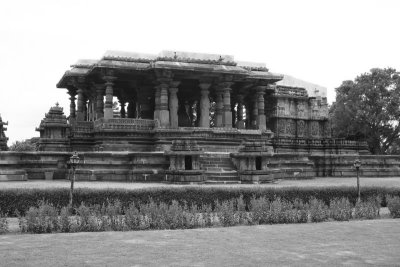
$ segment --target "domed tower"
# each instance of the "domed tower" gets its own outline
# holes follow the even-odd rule
[[[8,129],[4,126],[9,124],[7,123],[9,122],[4,122],[3,123],[2,118],[0,114],[0,151],[6,151],[8,149],[7,145],[8,137],[6,137],[5,132]]]
[[[45,114],[45,118],[41,121],[40,126],[35,130],[40,132],[40,138],[38,144],[38,151],[69,151],[69,139],[70,127],[67,122],[67,119],[63,112],[63,108],[61,108],[57,102],[56,105],[50,108],[49,112]]]

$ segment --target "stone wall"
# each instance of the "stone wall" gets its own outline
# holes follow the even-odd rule
[[[353,177],[357,174],[353,166],[354,160],[359,158],[361,162],[360,175],[364,177],[395,177],[400,176],[400,156],[341,154],[335,154],[283,153],[277,153],[268,157],[267,166],[274,178],[293,179],[320,177]],[[161,152],[86,152],[78,154],[83,162],[77,167],[76,180],[111,181],[126,181],[130,182],[141,181],[166,181],[166,171],[169,167],[169,157]],[[70,171],[67,167],[67,162],[72,154],[67,152],[0,152],[0,181],[15,180],[37,180],[68,179]]]

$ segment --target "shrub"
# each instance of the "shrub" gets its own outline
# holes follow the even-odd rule
[[[320,200],[315,198],[312,198],[310,201],[309,206],[310,218],[311,222],[319,222],[326,221],[329,217],[329,212],[328,208],[323,201]]]
[[[379,212],[380,206],[376,199],[371,198],[366,201],[360,201],[356,203],[354,211],[354,218],[359,219],[373,219],[379,217]]]
[[[392,197],[393,196],[388,196],[386,197],[387,201],[387,205],[389,209],[390,213],[393,218],[400,218],[400,197],[396,196]]]
[[[123,210],[122,207],[120,200],[116,200],[112,202],[108,202],[107,206],[105,208],[105,215],[108,220],[108,227],[112,230],[116,231],[120,231],[124,229],[124,218],[122,215]],[[91,217],[96,217],[96,214],[92,214],[95,215]],[[102,224],[104,224],[104,221],[102,221]]]
[[[123,208],[127,208],[134,201],[138,209],[140,204],[149,204],[151,198],[156,204],[165,203],[169,205],[176,199],[182,207],[186,203],[189,207],[193,204],[199,206],[210,205],[212,209],[216,199],[221,202],[239,198],[241,195],[245,204],[248,208],[253,197],[259,198],[263,197],[271,202],[277,198],[288,201],[293,203],[296,198],[307,204],[311,198],[321,199],[327,206],[333,198],[337,198],[348,197],[350,203],[355,204],[357,197],[357,192],[351,187],[319,188],[297,188],[293,187],[283,188],[251,187],[236,187],[232,188],[210,187],[189,187],[169,188],[146,188],[134,190],[112,189],[95,189],[79,188],[74,191],[74,208],[79,207],[80,203],[84,202],[88,206],[100,205],[107,203],[107,199],[111,201],[119,200]],[[0,203],[2,203],[2,210],[8,216],[15,215],[14,211],[18,210],[23,216],[30,207],[38,207],[38,201],[43,199],[59,210],[68,205],[69,197],[69,189],[64,189],[45,188],[47,189],[4,189],[0,190]],[[386,195],[400,196],[400,188],[394,188],[366,187],[362,189],[362,194],[365,199],[380,196],[382,200],[381,205],[386,207]]]
[[[215,221],[213,211],[212,213],[212,208],[210,204],[206,205],[203,205],[201,209],[202,217],[202,218],[204,222],[204,226],[207,227],[211,227],[213,226]]]
[[[3,234],[9,232],[8,223],[7,217],[1,212],[1,209],[0,211],[0,234]]]
[[[237,211],[235,215],[236,215],[239,224],[241,225],[245,225],[249,223],[249,219],[248,214],[246,211],[246,204],[243,198],[243,195],[239,195],[241,196],[236,200],[236,209]]]
[[[191,217],[188,213],[187,210],[185,210],[180,206],[178,202],[174,200],[171,205],[168,206],[165,210],[165,227],[168,229],[176,229],[189,228],[187,227],[191,225]]]
[[[343,198],[339,199],[336,198],[332,200],[331,201],[329,206],[330,210],[330,217],[335,220],[338,221],[347,221],[351,219],[353,207],[347,198]]]
[[[308,221],[308,211],[309,209],[308,204],[304,204],[302,200],[296,198],[293,204],[293,208],[297,210],[297,223],[307,223]]]
[[[31,207],[26,214],[25,220],[20,219],[19,223],[20,225],[21,231],[25,231],[31,233],[49,233],[60,230],[60,227],[58,221],[58,213],[56,208],[44,201],[40,201],[38,205],[40,207]]]
[[[248,221],[252,224],[264,224],[269,223],[270,219],[270,211],[269,213],[270,207],[270,202],[264,197],[256,198],[255,194],[250,201],[250,206],[249,210],[250,214],[250,221]]]
[[[134,202],[132,202],[127,209],[126,208],[124,212],[125,214],[125,223],[127,228],[131,230],[140,230],[142,220],[142,216],[139,211],[136,207]]]
[[[229,200],[221,202],[217,201],[216,199],[215,206],[215,211],[217,215],[220,224],[226,227],[227,226],[232,226],[237,224],[234,216],[235,212],[234,204],[234,200]]]
[[[71,225],[72,225],[70,217],[71,215],[70,211],[70,207],[69,206],[67,207],[63,207],[60,212],[60,228],[61,232],[70,232],[71,230]]]

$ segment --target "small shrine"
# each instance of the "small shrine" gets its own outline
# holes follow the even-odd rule
[[[40,132],[40,138],[38,144],[38,151],[69,151],[69,141],[70,127],[67,121],[67,119],[63,112],[63,107],[62,109],[57,102],[56,105],[50,108],[49,112],[45,114],[45,118],[41,122],[39,126],[36,130]]]
[[[169,168],[166,172],[166,180],[172,182],[184,183],[199,182],[204,182],[204,171],[200,167],[200,157],[204,152],[200,148],[195,140],[187,139],[180,140],[176,140],[172,141],[171,151],[167,151],[163,154],[168,155],[170,164]]]
[[[4,126],[8,125],[8,122],[3,122],[1,115],[0,116],[0,151],[6,151],[8,148],[7,144],[8,138],[7,136],[6,138],[5,131],[8,129]]]
[[[274,154],[272,145],[266,141],[256,140],[246,140],[237,153],[231,153],[231,156],[236,159],[236,163],[240,180],[243,183],[259,183],[272,182],[274,179],[274,174],[277,170],[270,169],[268,165],[270,160]]]

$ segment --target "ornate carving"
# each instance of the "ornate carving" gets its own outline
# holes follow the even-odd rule
[[[303,120],[299,120],[298,122],[297,120],[297,135],[302,137],[303,136],[305,135],[305,122]]]
[[[319,125],[317,121],[312,121],[311,124],[311,135],[314,136],[318,136],[320,132]]]
[[[275,90],[275,95],[285,96],[302,97],[308,97],[308,95],[306,89],[302,88],[293,87],[283,86],[279,85],[274,88]]]
[[[297,116],[298,118],[302,118],[305,117],[305,106],[304,102],[300,101],[299,103],[298,101],[297,108]]]
[[[279,120],[278,123],[278,133],[281,134],[285,134],[286,122],[285,120]]]
[[[286,124],[286,134],[294,136],[295,134],[296,129],[296,125],[294,121],[295,120],[290,119],[292,120],[288,120]]]

